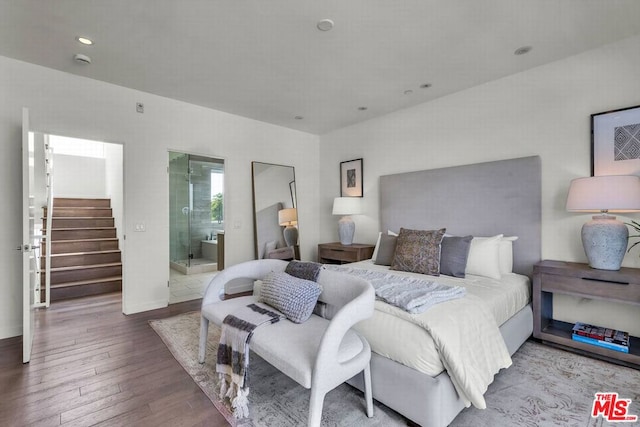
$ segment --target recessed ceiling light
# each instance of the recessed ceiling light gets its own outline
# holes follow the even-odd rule
[[[317,29],[321,31],[329,31],[334,27],[334,23],[332,20],[328,19],[324,19],[317,22]]]
[[[424,83],[426,84],[422,84],[421,83],[420,88],[424,89],[432,87],[432,84],[430,83]]]
[[[519,48],[514,51],[514,55],[522,55],[527,53],[531,51],[533,47],[529,46],[524,46]]]
[[[357,108],[359,109],[357,110],[361,111],[365,111],[369,108],[365,106],[361,106]]]
[[[91,39],[84,37],[83,37],[80,36],[75,39],[82,44],[87,45],[93,45],[93,41]]]
[[[294,119],[297,120],[301,120],[305,117],[299,115],[298,116],[294,116]]]

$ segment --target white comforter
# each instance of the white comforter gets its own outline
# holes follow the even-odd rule
[[[376,310],[388,313],[404,319],[425,329],[432,337],[441,360],[459,395],[468,407],[470,403],[481,410],[487,407],[483,396],[498,370],[511,366],[511,358],[493,317],[478,297],[468,294],[465,298],[454,300],[440,304],[419,315],[413,315],[397,308],[381,302],[376,302]],[[458,327],[462,323],[466,327]]]
[[[511,366],[511,359],[503,339],[500,333],[494,316],[480,297],[469,293],[466,297],[438,304],[422,314],[414,315],[380,301],[376,301],[376,311],[391,315],[405,320],[425,330],[432,338],[439,356],[459,395],[465,402],[467,406],[471,404],[479,408],[485,408],[486,404],[483,396],[496,373],[501,369]]]

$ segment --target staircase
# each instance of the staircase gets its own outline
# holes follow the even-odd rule
[[[122,291],[122,267],[120,251],[109,199],[54,198],[51,237],[51,302],[77,297]],[[41,289],[44,296],[45,276],[41,273]],[[46,262],[44,255],[46,249],[43,242],[43,256],[41,262],[43,270]],[[45,207],[44,212],[45,218],[49,215]]]

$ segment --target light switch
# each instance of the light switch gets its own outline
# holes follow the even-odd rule
[[[137,232],[145,232],[146,230],[145,223],[143,222],[139,223],[136,223],[135,226],[134,231]]]

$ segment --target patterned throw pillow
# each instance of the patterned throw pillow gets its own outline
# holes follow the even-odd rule
[[[318,298],[322,291],[322,287],[317,282],[302,279],[295,277],[283,272],[271,272],[262,280],[261,293],[261,301],[273,307],[282,313],[290,320],[295,323],[303,323],[311,316]]]
[[[395,270],[412,272],[438,276],[440,269],[440,245],[446,229],[434,230],[412,230],[401,228],[397,240],[394,257],[390,269]]]

